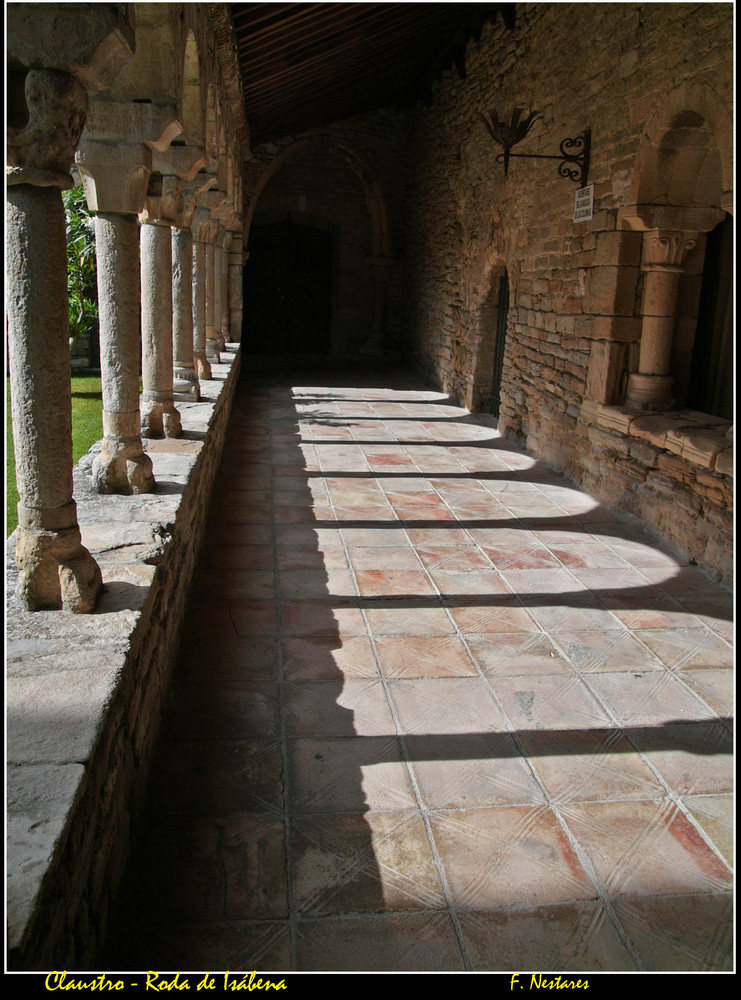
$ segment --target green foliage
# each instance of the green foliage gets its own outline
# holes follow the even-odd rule
[[[72,376],[72,425],[73,463],[77,463],[96,441],[102,439],[102,394],[100,377]],[[7,510],[7,527],[6,534],[10,535],[17,525],[17,508],[18,499],[15,474],[15,465],[11,421],[10,394],[10,382],[7,380],[6,494]]]
[[[66,217],[68,288],[69,302],[69,329],[71,341],[80,338],[90,339],[91,344],[96,344],[98,337],[98,315],[94,219],[88,208],[82,187],[78,186],[63,193]]]

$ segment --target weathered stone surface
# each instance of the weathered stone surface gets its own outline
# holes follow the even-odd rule
[[[9,867],[8,911],[12,966],[22,968],[80,967],[85,953],[102,933],[108,914],[106,901],[116,890],[127,851],[129,812],[141,795],[184,610],[186,595],[204,525],[208,498],[220,458],[239,363],[230,351],[211,382],[210,400],[186,405],[183,416],[190,440],[162,442],[152,456],[158,483],[155,494],[98,496],[91,487],[91,455],[74,470],[82,535],[103,568],[104,586],[94,614],[81,616],[23,610],[13,592],[17,571],[12,556],[14,538],[8,541],[8,652]]]
[[[134,49],[134,31],[128,4],[117,3],[101,4],[79,4],[15,3],[8,6],[7,13],[8,55],[10,62],[28,67],[47,67],[66,71],[75,77],[90,90],[100,90],[112,80],[131,56]]]

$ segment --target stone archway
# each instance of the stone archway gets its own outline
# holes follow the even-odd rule
[[[280,146],[257,151],[255,159],[247,169],[245,181],[245,234],[248,241],[248,258],[245,270],[245,281],[250,282],[249,272],[253,258],[250,242],[252,227],[280,221],[312,226],[331,233],[333,238],[331,345],[332,355],[346,357],[381,355],[386,347],[388,285],[393,280],[394,262],[392,258],[385,199],[369,159],[341,137],[323,132],[296,140],[288,139]],[[247,306],[244,331],[251,326]]]

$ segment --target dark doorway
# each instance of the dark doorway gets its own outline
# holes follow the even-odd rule
[[[329,354],[331,347],[332,236],[328,232],[288,221],[251,227],[249,242],[249,258],[244,270],[244,312],[242,348],[248,354]]]
[[[733,360],[733,251],[734,241],[732,216],[728,215],[707,237],[704,269],[688,394],[688,406],[701,412],[732,420],[733,416],[734,367]]]
[[[497,302],[492,319],[495,325],[494,357],[492,387],[492,400],[491,411],[494,416],[499,416],[502,374],[507,325],[507,315],[509,303],[509,289],[508,276],[506,268],[499,281],[499,286],[497,292]]]

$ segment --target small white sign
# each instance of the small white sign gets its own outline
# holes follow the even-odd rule
[[[576,222],[591,220],[593,216],[593,205],[594,185],[591,184],[576,191],[574,204],[573,221]]]

